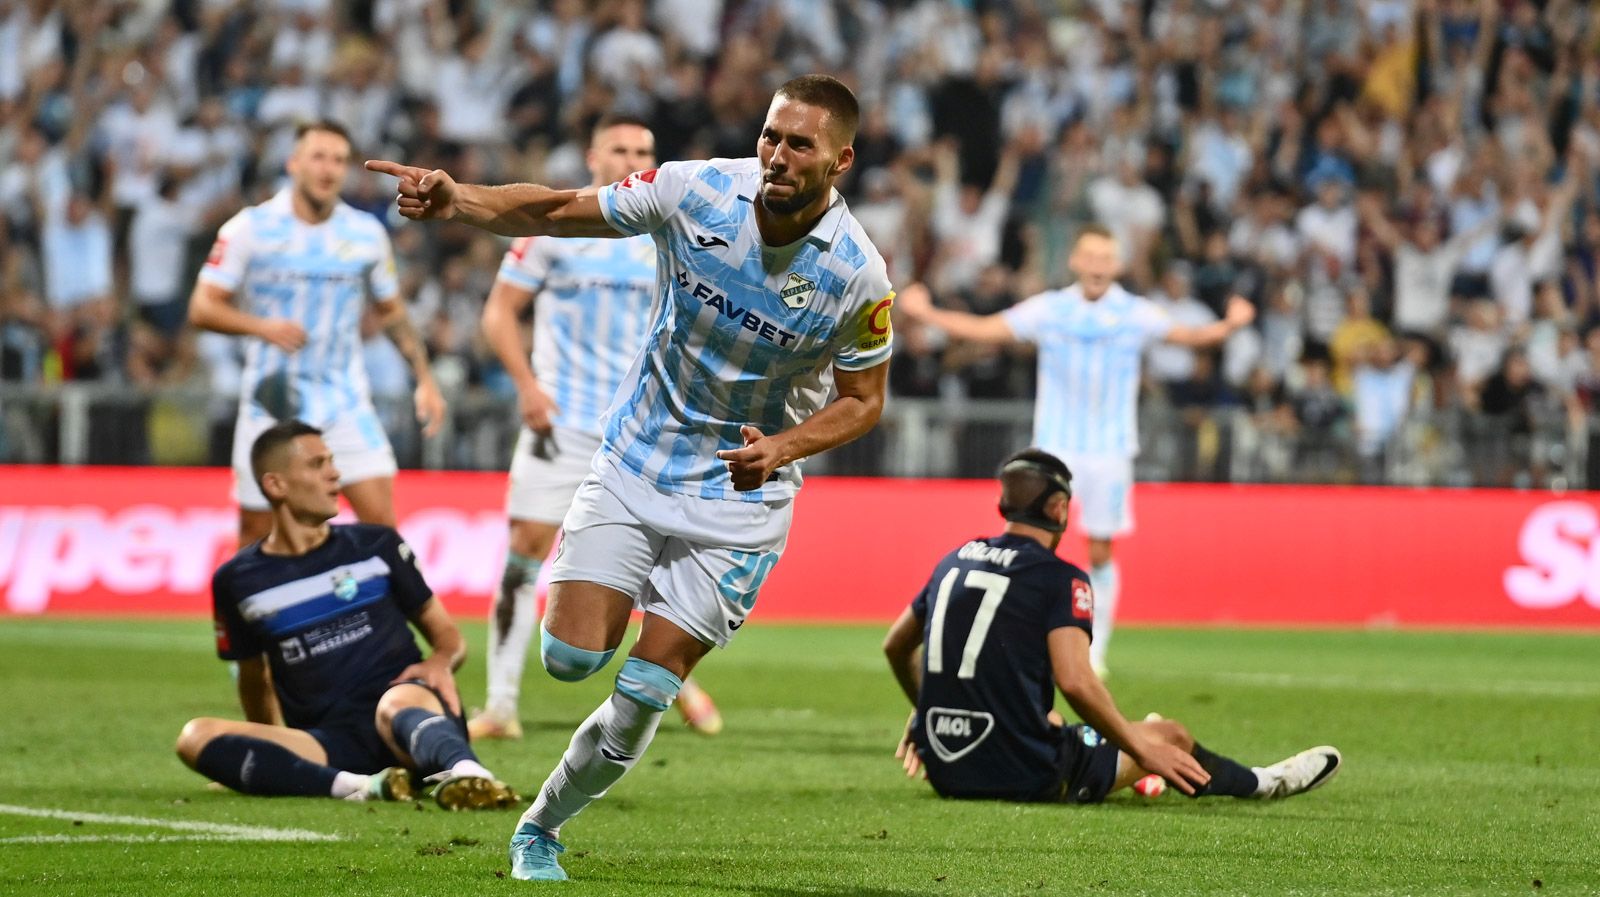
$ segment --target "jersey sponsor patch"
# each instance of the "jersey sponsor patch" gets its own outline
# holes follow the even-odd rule
[[[231,651],[231,644],[226,625],[221,618],[214,615],[214,632],[217,652],[220,654],[225,654]]]
[[[1094,602],[1092,588],[1088,582],[1081,580],[1074,580],[1072,591],[1073,598],[1072,605],[1072,610],[1075,618],[1089,620],[1093,617]]]
[[[858,351],[870,351],[880,348],[888,343],[892,335],[891,314],[895,293],[891,292],[877,303],[867,309],[863,316],[862,325],[857,344]]]
[[[957,761],[978,747],[994,729],[994,717],[989,712],[939,707],[935,706],[928,709],[924,722],[929,745],[941,760],[948,763]]]

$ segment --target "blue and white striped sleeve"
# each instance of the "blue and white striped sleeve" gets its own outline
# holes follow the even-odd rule
[[[654,233],[678,210],[694,174],[704,162],[668,162],[655,169],[633,173],[620,181],[600,188],[598,198],[603,218],[618,232],[631,236]]]
[[[1011,331],[1014,338],[1020,341],[1036,342],[1043,328],[1051,317],[1052,305],[1050,293],[1039,293],[999,313]]]
[[[497,279],[531,292],[537,292],[543,285],[549,271],[549,258],[543,250],[547,241],[538,241],[533,237],[520,237],[515,240],[505,255],[498,271]]]

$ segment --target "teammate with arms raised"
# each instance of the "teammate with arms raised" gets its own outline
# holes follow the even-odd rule
[[[253,442],[248,454],[258,487],[270,502],[272,521],[267,537],[245,547],[214,574],[212,586],[218,655],[239,664],[238,694],[247,720],[192,719],[180,733],[176,750],[185,763],[207,777],[246,794],[316,796],[355,799],[410,799],[419,788],[411,772],[436,779],[435,798],[447,810],[513,806],[518,797],[483,767],[469,745],[453,675],[466,653],[458,628],[424,581],[410,548],[392,528],[372,525],[330,526],[338,504],[339,471],[319,430],[294,419],[270,426]],[[423,659],[409,627],[419,629],[433,651]]]
[[[966,542],[939,562],[927,584],[890,630],[883,647],[896,678],[915,710],[898,753],[910,775],[922,769],[937,792],[946,797],[1090,803],[1149,774],[1159,775],[1190,796],[1283,797],[1308,791],[1329,781],[1342,764],[1335,748],[1315,747],[1266,768],[1249,768],[1201,747],[1181,724],[1171,721],[1132,723],[1124,718],[1088,661],[1095,596],[1086,574],[1053,554],[1067,523],[1073,476],[1061,459],[1035,448],[1013,455],[1000,469],[1000,511],[1007,523],[1002,535]],[[1052,708],[1057,687],[1086,725],[1065,725]]]
[[[433,379],[424,347],[400,301],[390,241],[380,221],[343,203],[339,197],[349,169],[351,144],[343,127],[325,120],[300,127],[287,167],[290,184],[265,203],[244,209],[222,226],[190,300],[189,321],[202,329],[249,337],[233,451],[236,498],[240,505],[240,546],[264,537],[273,519],[250,471],[249,452],[255,437],[280,420],[300,419],[323,429],[343,473],[342,490],[360,521],[395,527],[392,488],[397,462],[371,401],[358,328],[364,303],[374,301],[387,334],[410,363],[418,384],[415,396],[418,418],[432,435],[441,423],[446,406]]]
[[[1041,293],[995,315],[977,315],[934,307],[924,286],[909,286],[899,302],[903,313],[960,339],[998,345],[1023,339],[1038,344],[1038,387],[1034,423],[1034,443],[1064,459],[1086,483],[1080,494],[1080,526],[1088,536],[1091,573],[1098,603],[1091,657],[1094,668],[1103,676],[1121,580],[1112,556],[1113,539],[1132,532],[1133,459],[1138,454],[1137,401],[1143,352],[1152,342],[1161,341],[1197,348],[1218,345],[1254,319],[1254,308],[1243,297],[1232,297],[1224,320],[1201,326],[1176,326],[1162,309],[1116,284],[1121,262],[1117,243],[1107,229],[1092,225],[1080,233],[1068,262],[1078,281],[1070,287]]]
[[[617,677],[615,692],[582,725],[512,838],[512,872],[519,878],[560,879],[558,829],[635,765],[689,672],[711,647],[725,645],[744,622],[785,545],[803,458],[859,437],[875,424],[882,410],[891,340],[889,315],[892,298],[882,259],[831,185],[851,167],[858,106],[849,89],[833,78],[811,74],[789,81],[776,92],[757,142],[757,158],[669,163],[597,189],[559,191],[533,185],[490,187],[458,185],[444,172],[373,161],[367,167],[398,176],[400,213],[416,219],[456,219],[503,234],[618,237],[649,233],[657,248],[658,294],[645,344],[606,419],[601,449],[565,520],[542,637],[544,666],[559,679],[582,679],[604,666],[622,640],[635,602],[646,612],[641,633]]]
[[[566,513],[601,444],[601,419],[632,366],[644,336],[656,285],[654,242],[643,235],[620,240],[517,238],[506,255],[481,317],[484,335],[515,384],[523,426],[513,454],[508,493],[509,549],[499,588],[489,614],[488,705],[468,722],[472,738],[521,738],[518,703],[524,663],[537,616],[537,581]],[[595,124],[586,160],[597,189],[655,165],[653,134],[642,120],[608,115]],[[675,705],[691,726],[708,735],[721,730],[721,718],[708,694],[687,679]],[[518,317],[535,302],[532,356],[524,352]]]

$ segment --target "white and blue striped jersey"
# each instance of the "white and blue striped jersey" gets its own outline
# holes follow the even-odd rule
[[[657,297],[643,348],[607,416],[601,452],[663,491],[714,499],[769,501],[791,497],[802,482],[798,465],[787,465],[760,489],[738,493],[716,451],[741,447],[740,426],[749,423],[769,435],[799,424],[822,407],[832,387],[833,367],[852,372],[884,364],[891,352],[890,312],[893,296],[881,256],[838,196],[808,236],[780,248],[762,243],[753,211],[760,182],[760,162],[752,158],[668,163],[600,189],[599,202],[606,221],[624,235],[651,234],[657,249]]]
[[[1137,406],[1142,354],[1149,344],[1165,337],[1174,323],[1161,307],[1114,284],[1098,300],[1086,301],[1078,284],[1036,295],[1001,313],[1015,337],[1038,345],[1038,382],[1034,424],[1034,444],[1059,455],[1084,454],[1131,458],[1138,453]]]
[[[498,279],[537,294],[534,309],[534,343],[531,361],[536,378],[559,407],[553,424],[600,436],[602,418],[629,372],[643,340],[656,285],[655,246],[647,236],[619,240],[598,238],[520,238],[513,242],[499,269]]]
[[[263,203],[242,210],[222,226],[199,279],[238,295],[241,307],[255,315],[293,320],[303,325],[308,339],[301,349],[289,354],[260,339],[247,338],[240,413],[264,414],[277,419],[297,418],[323,428],[351,410],[370,406],[370,392],[363,360],[360,320],[365,302],[397,298],[398,287],[391,244],[384,226],[376,217],[339,202],[328,221],[309,225],[294,215],[288,188]]]

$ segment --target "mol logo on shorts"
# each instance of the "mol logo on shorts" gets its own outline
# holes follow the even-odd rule
[[[925,723],[928,743],[943,762],[955,762],[974,750],[994,729],[994,717],[987,712],[937,707],[930,707],[927,713]]]

